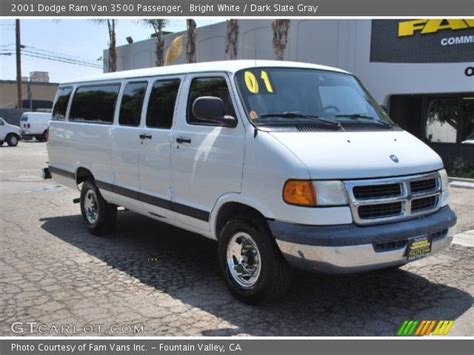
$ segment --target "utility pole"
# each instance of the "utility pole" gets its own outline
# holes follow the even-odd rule
[[[16,64],[17,86],[17,106],[18,108],[22,108],[22,93],[21,60],[21,47],[20,24],[20,20],[16,18],[15,22],[16,42]]]

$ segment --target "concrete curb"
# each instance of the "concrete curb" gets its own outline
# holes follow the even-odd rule
[[[474,179],[466,178],[455,177],[449,176],[448,178],[450,182],[455,181],[467,182],[474,183]]]
[[[455,235],[452,243],[468,247],[474,247],[474,230],[470,230]]]
[[[474,182],[455,181],[454,181],[449,183],[449,187],[457,188],[474,189]]]

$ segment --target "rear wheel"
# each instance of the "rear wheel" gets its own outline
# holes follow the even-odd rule
[[[47,142],[49,138],[49,129],[47,129],[43,134],[42,138],[44,142]]]
[[[0,139],[0,146],[2,146],[4,142],[5,141],[1,141]]]
[[[92,180],[86,180],[83,184],[81,191],[81,199],[80,203],[82,216],[86,227],[91,234],[99,236],[108,234],[112,232],[115,225],[117,213],[117,209],[115,205],[109,204],[105,201]]]
[[[17,145],[19,141],[19,137],[15,134],[10,134],[6,137],[6,141],[9,146],[17,146]]]
[[[37,136],[36,139],[41,142],[47,142],[47,141],[49,137],[49,130],[45,130],[41,136]]]
[[[247,214],[234,218],[226,223],[222,230],[219,241],[219,260],[227,286],[235,297],[241,301],[250,304],[255,304],[267,302],[277,299],[287,292],[291,277],[291,270],[281,254],[264,219],[252,214]]]

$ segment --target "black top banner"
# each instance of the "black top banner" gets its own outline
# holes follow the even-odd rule
[[[258,0],[116,0],[0,0],[0,16],[22,17],[37,16],[85,16],[118,17],[127,16],[160,17],[181,16],[185,17],[208,16],[243,16],[250,17],[305,16],[441,16],[474,16],[474,6],[472,0],[396,0],[282,0],[278,1]]]
[[[372,20],[370,62],[426,63],[474,62],[474,19],[412,19],[410,20]]]

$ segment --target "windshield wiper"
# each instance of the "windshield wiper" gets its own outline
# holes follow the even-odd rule
[[[278,117],[287,118],[298,118],[315,119],[322,123],[340,128],[342,128],[342,126],[339,122],[319,117],[319,116],[304,113],[295,111],[294,111],[289,112],[266,113],[260,115],[260,118]]]
[[[343,114],[335,115],[334,117],[338,118],[339,117],[344,117],[355,120],[362,119],[366,120],[370,120],[377,124],[390,128],[394,126],[393,124],[377,119],[371,116],[360,114],[354,113],[356,114]]]

